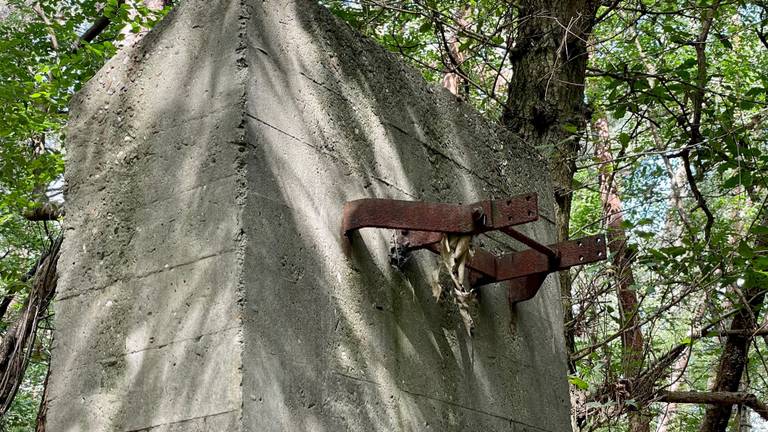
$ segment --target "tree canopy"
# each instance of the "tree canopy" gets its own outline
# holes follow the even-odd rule
[[[761,1],[683,0],[569,1],[323,0],[336,15],[418,69],[428,81],[439,84],[536,147],[550,161],[561,238],[608,231],[611,256],[606,263],[561,275],[574,430],[701,431],[745,430],[746,425],[768,428],[768,358],[768,319],[763,306],[768,282],[768,185],[766,177],[768,161],[768,3]],[[0,277],[0,331],[9,332],[27,304],[35,274],[59,234],[65,131],[70,97],[132,37],[147,31],[173,6],[168,2],[69,0],[12,0],[0,3]],[[34,430],[47,368],[50,322],[46,319],[36,328],[19,390],[1,397],[13,402],[1,421],[6,430]]]

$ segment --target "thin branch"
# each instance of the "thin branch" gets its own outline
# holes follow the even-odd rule
[[[64,209],[53,203],[48,202],[43,205],[34,208],[25,212],[22,216],[27,220],[35,222],[59,220],[64,214]]]
[[[103,15],[97,19],[91,27],[86,30],[80,38],[80,40],[75,48],[76,51],[83,42],[90,43],[108,27],[111,22],[111,19],[105,15]],[[117,7],[120,7],[126,0],[117,0]]]
[[[690,159],[690,149],[687,148],[680,152],[681,159],[682,158],[687,180],[691,190],[696,200],[698,206],[705,214],[707,220],[704,228],[705,242],[709,243],[712,227],[714,223],[714,216],[709,208],[705,199],[699,189],[695,178],[692,171]]]

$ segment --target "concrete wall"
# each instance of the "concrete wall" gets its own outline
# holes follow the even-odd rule
[[[552,276],[535,299],[510,310],[503,285],[483,287],[474,337],[467,336],[454,304],[431,298],[430,278],[436,265],[434,256],[421,251],[399,272],[387,262],[391,232],[364,229],[355,239],[352,258],[343,256],[339,236],[342,203],[365,196],[464,203],[531,191],[540,193],[541,214],[551,219],[553,207],[544,161],[529,146],[522,144],[445,91],[425,83],[418,74],[308,0],[187,0],[138,45],[113,59],[75,98],[68,134],[67,181],[67,235],[61,260],[48,420],[50,431],[558,431],[569,430],[565,357],[557,282]],[[553,223],[545,219],[524,228],[542,242],[554,241]],[[487,248],[502,250],[517,249],[515,243],[493,237],[481,239]]]

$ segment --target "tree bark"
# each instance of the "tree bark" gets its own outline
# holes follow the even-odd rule
[[[459,37],[460,29],[465,28],[468,24],[466,17],[469,11],[469,6],[465,5],[457,10],[454,16],[456,27],[450,31],[450,35],[446,36],[442,25],[439,26],[444,46],[446,59],[444,60],[447,70],[443,77],[443,86],[456,96],[460,96],[461,86],[465,81],[462,75],[462,65],[465,59],[464,53],[460,50],[460,41]]]
[[[54,295],[57,282],[56,265],[58,260],[61,237],[55,241],[45,256],[41,259],[33,280],[33,284],[29,294],[23,305],[21,314],[6,332],[0,345],[0,417],[6,413],[12,402],[23,378],[36,335],[38,323],[47,313],[47,308]]]
[[[43,392],[40,403],[36,420],[36,427],[35,432],[46,432],[46,424],[48,404],[48,385],[50,374],[50,362],[48,368],[44,382],[43,386],[44,386]]]
[[[622,346],[622,370],[625,378],[631,381],[636,379],[643,369],[644,351],[644,341],[639,323],[638,312],[639,302],[634,287],[634,275],[632,267],[633,255],[627,244],[627,238],[623,225],[623,206],[618,190],[618,181],[614,167],[614,161],[610,146],[610,137],[607,120],[602,118],[595,122],[596,138],[596,155],[599,162],[600,195],[607,228],[607,245],[611,253],[616,280],[616,288],[622,325],[625,329],[621,336]],[[637,410],[629,413],[630,432],[648,432],[650,418],[642,415],[642,406]]]
[[[662,392],[658,400],[659,402],[678,403],[709,404],[713,406],[724,406],[730,408],[734,405],[742,405],[750,408],[764,419],[768,421],[768,406],[764,403],[758,400],[756,396],[752,394],[744,392],[724,392],[718,391],[716,392]]]
[[[731,323],[730,330],[726,331],[727,336],[720,359],[712,392],[737,392],[748,358],[748,351],[752,335],[748,333],[757,327],[757,319],[766,294],[765,288],[761,286],[745,286],[743,292],[744,298],[741,302],[741,308],[735,315]],[[708,407],[699,430],[703,432],[725,432],[732,413],[732,404],[730,405],[715,405]],[[768,239],[762,238],[758,243],[761,248],[768,247]],[[768,223],[768,217],[763,216],[762,224]]]
[[[734,305],[741,307],[734,316],[729,329],[723,332],[727,336],[720,358],[712,390],[722,392],[737,392],[748,361],[748,352],[750,343],[753,337],[760,334],[765,330],[764,325],[759,324],[759,314],[764,302],[767,288],[759,284],[754,284],[747,283],[743,288]],[[732,413],[732,405],[717,405],[708,407],[700,428],[700,432],[725,432]],[[768,246],[768,235],[757,235],[755,242],[756,249],[765,250]],[[762,208],[759,224],[765,226],[768,222],[768,211]],[[759,202],[759,198],[751,187],[746,190],[753,202]]]
[[[574,129],[584,131],[589,113],[584,101],[584,88],[587,59],[587,42],[593,26],[599,2],[595,0],[574,0],[562,1],[524,0],[519,3],[519,24],[509,56],[512,72],[501,122],[524,140],[543,150],[548,159],[557,207],[555,217],[559,242],[568,239],[573,180],[581,135],[572,133]],[[571,354],[575,348],[573,331],[567,327],[573,320],[570,273],[564,270],[559,274],[563,305],[567,348]],[[569,361],[569,368],[574,371],[574,363]]]
[[[0,320],[2,320],[5,316],[5,314],[13,301],[15,297],[15,294],[6,294],[8,295],[3,296],[1,300],[0,301]]]

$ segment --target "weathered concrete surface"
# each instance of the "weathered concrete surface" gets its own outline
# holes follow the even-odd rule
[[[187,0],[139,44],[111,61],[79,94],[72,106],[67,163],[67,235],[61,260],[48,420],[50,431],[558,431],[569,430],[565,358],[557,283],[552,277],[538,297],[509,311],[503,286],[484,287],[476,318],[476,336],[468,338],[452,302],[435,303],[430,286],[436,259],[425,252],[416,254],[402,272],[388,266],[389,232],[367,229],[355,238],[352,258],[343,256],[338,233],[343,202],[365,197],[464,202],[537,191],[544,216],[553,214],[545,165],[535,151],[492,124],[444,90],[426,84],[418,74],[308,0]],[[524,228],[542,242],[554,241],[554,226],[546,219]],[[485,237],[485,247],[507,250],[520,245]]]

